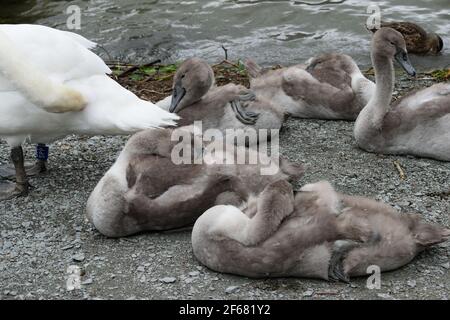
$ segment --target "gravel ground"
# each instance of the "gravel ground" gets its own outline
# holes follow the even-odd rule
[[[85,204],[92,189],[114,161],[128,137],[70,137],[51,145],[50,171],[43,176],[30,180],[34,188],[29,196],[0,203],[0,299],[448,299],[450,284],[450,242],[442,244],[419,255],[412,263],[397,271],[382,274],[382,287],[378,290],[368,290],[365,278],[353,279],[351,285],[304,279],[278,279],[256,280],[215,273],[201,266],[195,259],[191,251],[189,231],[173,233],[148,233],[124,239],[108,239],[99,234],[85,219]],[[447,193],[450,189],[450,163],[410,157],[389,156],[369,154],[358,149],[352,137],[352,122],[306,121],[289,119],[281,135],[282,154],[291,159],[304,163],[308,170],[298,185],[325,179],[332,181],[338,190],[350,194],[370,196],[394,205],[403,211],[418,212],[428,221],[449,226],[450,201]],[[66,290],[67,271],[71,265],[82,268],[82,289]],[[9,151],[4,142],[0,147],[0,162],[7,163]],[[399,93],[412,86],[412,81],[400,80],[398,86]],[[402,180],[393,162],[398,161],[406,174],[406,179]],[[32,158],[34,147],[26,146],[28,157]],[[416,86],[428,85],[430,80],[417,81]]]

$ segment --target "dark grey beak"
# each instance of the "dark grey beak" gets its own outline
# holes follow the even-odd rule
[[[411,76],[416,76],[416,71],[414,67],[412,65],[409,59],[407,52],[402,49],[400,49],[395,56],[395,59],[405,71],[407,73]]]
[[[184,97],[186,93],[186,91],[182,86],[182,85],[181,81],[178,81],[175,85],[174,89],[173,89],[171,105],[169,109],[169,112],[174,113],[177,108]]]

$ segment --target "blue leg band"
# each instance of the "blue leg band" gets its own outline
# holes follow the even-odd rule
[[[46,161],[48,160],[49,152],[49,147],[48,147],[44,144],[38,144],[36,148],[36,158],[39,160]]]

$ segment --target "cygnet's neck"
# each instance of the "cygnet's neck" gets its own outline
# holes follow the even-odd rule
[[[389,111],[393,93],[395,77],[394,73],[393,62],[390,58],[382,55],[377,55],[376,52],[372,56],[372,61],[375,72],[376,86],[375,94],[373,95],[366,108],[370,108],[372,126],[373,125],[378,128],[381,128],[383,120],[387,112]]]

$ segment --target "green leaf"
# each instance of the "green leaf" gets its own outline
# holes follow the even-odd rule
[[[450,79],[450,69],[443,69],[441,70],[436,70],[431,73],[431,74],[436,80],[441,81],[446,81]]]
[[[144,76],[140,74],[134,73],[133,75],[132,73],[129,77],[131,80],[136,81],[142,81],[144,78]]]
[[[150,75],[154,75],[157,71],[156,68],[152,67],[144,67],[140,69],[141,72],[146,74],[147,75],[152,76]]]
[[[170,64],[172,65],[167,65],[160,68],[159,71],[159,72],[164,74],[168,74],[176,72],[177,68],[177,65],[175,64]]]

